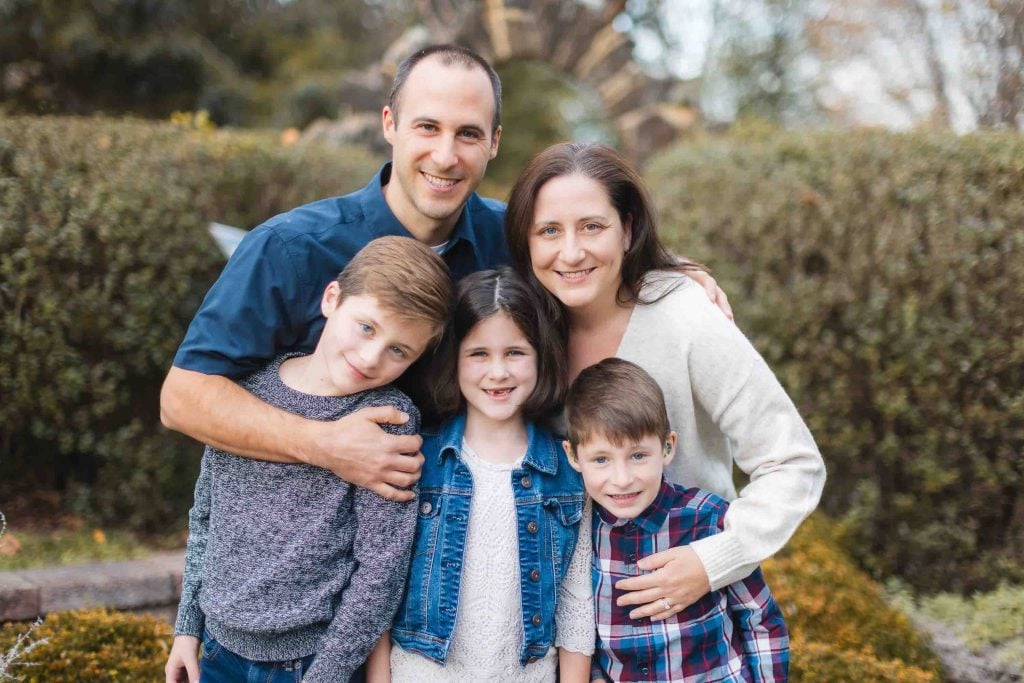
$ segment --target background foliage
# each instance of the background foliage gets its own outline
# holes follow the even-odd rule
[[[0,481],[0,497],[10,497],[17,489],[46,488],[66,491],[71,508],[99,521],[155,530],[179,521],[190,497],[198,460],[196,443],[160,428],[157,392],[190,319],[224,262],[207,231],[209,217],[248,227],[291,206],[356,189],[375,171],[377,161],[356,150],[339,158],[311,149],[282,146],[275,136],[189,130],[167,124],[81,119],[0,118],[0,328],[0,455],[6,475]]]
[[[750,128],[727,140],[711,140],[679,148],[658,160],[648,174],[673,244],[686,253],[708,255],[736,304],[739,319],[796,401],[818,441],[830,470],[823,507],[842,518],[859,560],[879,574],[898,573],[919,590],[961,590],[990,587],[1001,579],[1020,579],[1024,569],[1024,365],[1024,185],[1024,139],[1007,133],[957,137],[949,133],[889,134],[871,131],[773,135]]]

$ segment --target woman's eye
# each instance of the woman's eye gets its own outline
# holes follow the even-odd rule
[[[553,226],[547,226],[541,229],[541,234],[548,237],[558,235],[558,229]]]
[[[602,229],[602,225],[595,223],[588,223],[583,226],[584,231],[589,232],[596,232]]]

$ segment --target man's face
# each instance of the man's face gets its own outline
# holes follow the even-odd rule
[[[488,163],[497,153],[501,128],[491,134],[495,104],[490,82],[483,69],[458,65],[446,66],[438,59],[427,57],[413,68],[400,92],[396,112],[385,106],[383,112],[384,135],[393,148],[393,165],[391,178],[385,190],[385,197],[394,214],[414,236],[429,243],[440,243],[448,238],[468,197],[480,183]]]
[[[428,323],[404,318],[378,303],[376,298],[367,294],[342,297],[338,284],[333,281],[326,290],[321,303],[321,309],[327,320],[321,337],[313,354],[313,366],[319,385],[317,393],[324,395],[346,395],[392,383],[422,354],[435,331]]]
[[[593,500],[608,512],[620,519],[633,519],[640,515],[656,498],[661,485],[664,467],[674,457],[677,438],[675,432],[671,432],[665,441],[656,435],[649,435],[637,442],[626,440],[616,443],[599,434],[589,435],[586,441],[577,445],[574,454],[568,441],[562,442],[571,466],[582,474],[586,490]]]

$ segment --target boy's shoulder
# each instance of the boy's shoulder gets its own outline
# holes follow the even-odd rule
[[[700,522],[701,526],[716,527],[721,527],[721,521],[728,510],[729,504],[723,497],[711,491],[696,487],[688,487],[672,484],[673,496],[669,503],[669,517],[683,518]]]

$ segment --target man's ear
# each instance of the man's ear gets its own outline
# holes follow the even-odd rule
[[[665,441],[664,446],[664,458],[663,465],[668,465],[675,456],[677,448],[677,435],[675,431],[671,431]]]
[[[490,152],[489,160],[493,160],[495,158],[498,152],[501,135],[503,127],[499,126],[494,132],[492,136]]]
[[[321,301],[321,312],[325,318],[330,316],[338,306],[342,299],[340,286],[337,281],[332,281],[327,287],[324,292]]]
[[[568,440],[562,440],[562,447],[567,457],[568,462],[573,469],[578,472],[582,472],[580,466],[571,444]]]
[[[394,113],[389,106],[384,106],[382,112],[382,125],[383,135],[389,144],[393,144],[393,139],[397,125],[397,121]]]

